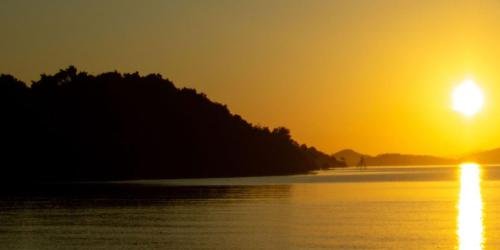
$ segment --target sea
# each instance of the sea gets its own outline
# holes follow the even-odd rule
[[[143,180],[108,182],[51,183],[27,190],[2,190],[0,197],[0,249],[420,249],[500,249],[500,166],[465,163],[460,165],[438,166],[389,166],[331,169],[303,175],[230,178]]]

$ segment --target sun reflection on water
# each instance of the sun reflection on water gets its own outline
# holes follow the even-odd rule
[[[460,250],[471,250],[482,249],[483,245],[483,224],[481,186],[481,174],[480,165],[473,163],[465,163],[460,165],[460,191],[458,207],[458,227],[457,231]]]

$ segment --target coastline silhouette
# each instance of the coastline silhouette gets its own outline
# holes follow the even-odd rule
[[[253,125],[238,115],[231,114],[226,106],[209,100],[207,96],[192,89],[175,87],[173,83],[157,74],[141,76],[137,73],[127,74],[111,72],[94,75],[79,71],[71,66],[53,75],[43,75],[29,86],[10,75],[0,75],[0,89],[2,113],[2,148],[0,159],[3,168],[2,181],[11,182],[22,180],[103,180],[246,176],[276,175],[306,173],[314,170],[344,166],[343,162],[312,147],[298,144],[291,136],[288,128],[280,127],[272,129]]]

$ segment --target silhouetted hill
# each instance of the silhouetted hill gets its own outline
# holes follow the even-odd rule
[[[454,159],[451,159],[433,156],[423,155],[415,155],[392,153],[388,153],[382,154],[366,159],[367,165],[435,165],[452,164],[456,164],[458,161]]]
[[[349,149],[343,150],[332,155],[339,159],[345,159],[348,166],[356,166],[360,160],[363,156],[367,165],[377,166],[390,165],[431,165],[450,164],[454,164],[460,161],[455,159],[445,158],[433,156],[423,155],[414,155],[406,154],[390,153],[380,154],[375,156],[365,155]]]
[[[462,157],[453,158],[449,158],[425,155],[416,155],[392,153],[388,153],[372,156],[360,153],[350,149],[342,150],[332,155],[340,160],[344,159],[347,166],[356,166],[363,156],[367,165],[432,165],[455,164],[462,162],[469,161],[486,164],[500,164],[500,148],[490,150],[482,151],[469,154]]]
[[[187,88],[177,89],[173,83],[157,74],[141,76],[137,73],[125,74],[110,72],[94,76],[70,67],[53,75],[42,75],[40,80],[33,82],[30,87],[9,75],[0,75],[0,108],[2,113],[0,161],[3,181],[30,180],[93,180],[198,177],[272,175],[304,173],[314,170],[343,165],[333,157],[305,145],[300,145],[291,138],[289,130],[282,127],[272,129],[252,125],[238,115],[231,114],[225,105],[213,102],[203,94]]]
[[[364,157],[365,159],[370,157],[369,155],[365,155],[355,151],[351,149],[345,149],[333,154],[333,156],[342,161],[343,160],[346,164],[348,166],[353,166],[357,165],[360,160],[361,157]]]
[[[463,157],[461,160],[464,161],[473,161],[479,163],[492,164],[496,164],[500,163],[500,148],[496,148],[496,149],[489,150],[473,153]]]

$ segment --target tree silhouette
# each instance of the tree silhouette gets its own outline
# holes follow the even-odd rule
[[[3,122],[1,126],[2,143],[1,158],[4,181],[31,180],[103,180],[263,175],[306,173],[313,170],[343,165],[333,157],[305,145],[300,145],[292,139],[287,128],[280,127],[272,130],[252,125],[238,115],[231,114],[226,106],[209,100],[205,95],[188,88],[177,89],[171,81],[157,74],[141,76],[137,73],[129,74],[110,72],[93,76],[71,66],[53,75],[43,75],[29,86],[9,75],[0,75],[0,97]]]

